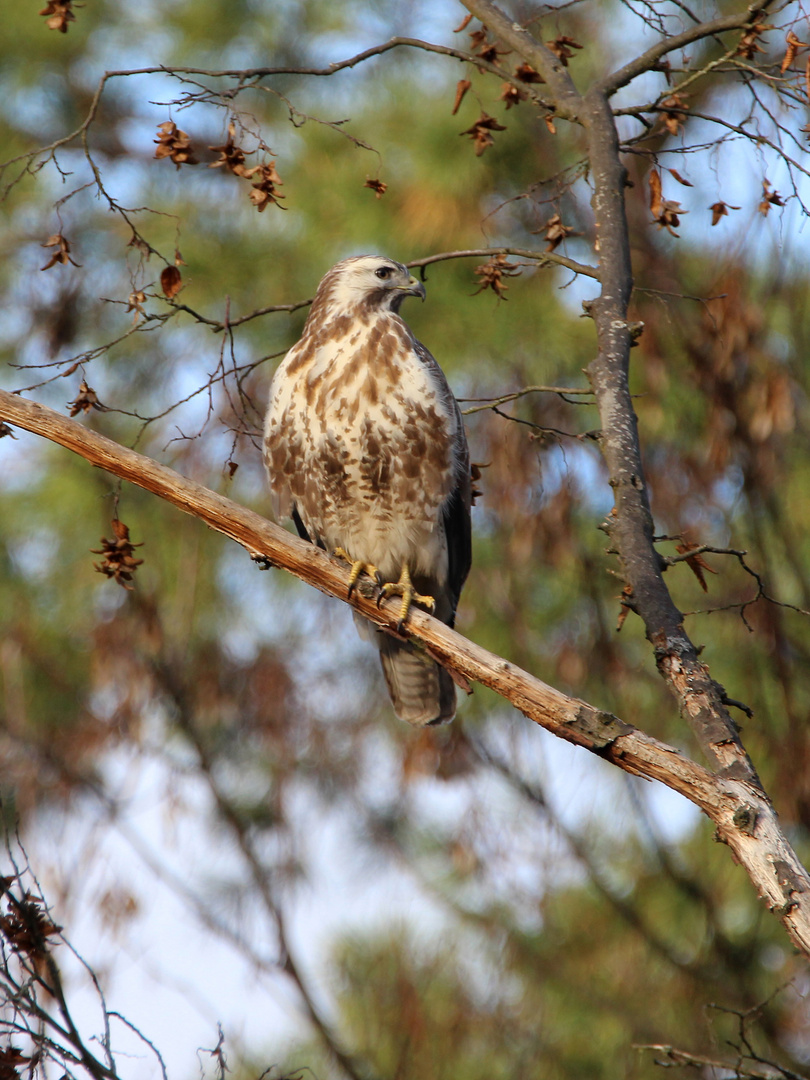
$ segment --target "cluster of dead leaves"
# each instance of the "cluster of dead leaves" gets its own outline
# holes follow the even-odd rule
[[[488,27],[482,24],[480,28],[469,32],[471,51],[487,63],[496,63],[499,55],[503,55],[511,51],[498,45],[497,41],[490,41]],[[454,33],[459,33],[466,29],[473,17],[472,14],[468,14],[454,31]]]
[[[102,549],[91,549],[91,553],[104,555],[104,561],[99,564],[93,564],[95,570],[114,580],[125,589],[132,590],[130,583],[138,566],[142,564],[144,560],[134,558],[134,549],[144,543],[135,544],[130,541],[128,527],[117,518],[111,522],[114,535],[114,539],[101,538]]]
[[[198,163],[198,159],[194,156],[189,135],[185,132],[179,129],[173,121],[167,121],[158,125],[159,137],[155,142],[157,146],[154,156],[157,159],[169,158],[179,169],[182,164],[194,165]]]
[[[558,212],[550,218],[537,230],[532,230],[536,234],[543,232],[547,243],[545,250],[548,252],[553,251],[558,247],[561,242],[569,236],[576,236],[582,234],[576,232],[573,227],[564,224]]]
[[[677,201],[663,200],[661,174],[654,168],[649,176],[650,196],[650,211],[659,228],[666,228],[674,237],[678,236],[674,229],[680,224],[680,215],[686,213]]]
[[[363,186],[375,192],[375,197],[380,200],[387,190],[387,184],[378,178],[367,178]]]
[[[47,6],[37,13],[47,18],[46,26],[50,29],[57,30],[62,33],[67,33],[70,22],[75,21],[76,16],[73,11],[73,0],[48,0]],[[81,8],[84,4],[76,4]]]
[[[462,135],[468,135],[474,140],[476,156],[481,156],[490,146],[494,145],[493,131],[503,131],[507,128],[499,123],[496,119],[482,111],[481,116],[471,127],[460,133]]]
[[[0,1080],[19,1080],[20,1075],[17,1070],[19,1066],[28,1065],[28,1071],[31,1076],[39,1060],[37,1053],[29,1057],[23,1054],[20,1049],[10,1043],[0,1050]]]
[[[45,248],[57,248],[52,254],[48,262],[40,269],[44,271],[58,264],[63,265],[71,264],[79,268],[81,266],[70,255],[71,247],[70,242],[60,233],[51,236],[44,244],[40,245]]]
[[[252,166],[246,166],[247,152],[236,141],[236,125],[232,120],[228,127],[228,136],[225,144],[207,148],[220,156],[215,161],[210,163],[208,168],[223,168],[238,177],[252,181],[249,198],[260,213],[269,205],[273,204],[283,209],[280,202],[284,197],[279,190],[283,183],[276,169],[274,160]],[[169,158],[177,166],[198,164],[189,135],[181,130],[171,120],[158,125],[159,136],[156,142],[155,158]],[[176,288],[173,275],[166,284],[162,279],[163,292],[171,298],[180,286],[178,281]]]
[[[650,209],[653,219],[660,228],[665,228],[674,236],[679,236],[674,230],[680,223],[680,216],[688,212],[677,202],[663,199],[661,173],[654,168],[649,176],[650,194]],[[778,191],[773,190],[768,180],[764,178],[762,198],[758,206],[758,212],[766,217],[772,206],[783,207],[785,203]],[[728,215],[730,210],[736,211],[742,208],[719,200],[709,207],[712,217],[711,226],[716,226],[723,217]],[[685,179],[674,169],[666,170],[683,186],[692,187],[691,182]]]
[[[0,917],[0,932],[14,952],[36,959],[41,959],[46,955],[49,938],[59,933],[62,927],[55,924],[45,910],[41,901],[28,892],[20,900],[8,893],[7,913]],[[10,879],[2,878],[7,890]]]
[[[561,62],[564,66],[568,67],[568,60],[575,55],[572,49],[581,50],[583,46],[567,35],[562,35],[552,41],[545,42],[547,47]]]
[[[764,48],[759,44],[759,38],[767,31],[774,29],[773,25],[766,25],[763,21],[764,15],[759,13],[754,22],[743,34],[737,47],[736,54],[750,61],[756,60],[756,54],[765,52]]]
[[[74,418],[79,412],[86,413],[93,409],[100,411],[105,411],[105,407],[98,399],[95,391],[87,384],[85,379],[82,379],[80,386],[79,392],[75,399],[67,403],[70,410],[70,416]]]
[[[776,190],[771,190],[771,186],[767,178],[763,180],[763,192],[762,199],[758,206],[758,212],[764,216],[768,216],[771,206],[776,206],[781,207],[785,205],[784,201]]]
[[[236,144],[236,126],[232,120],[228,127],[228,137],[225,144],[218,146],[210,146],[209,149],[220,155],[216,161],[210,164],[208,168],[223,168],[235,175],[252,181],[249,198],[259,212],[263,212],[271,203],[285,209],[278,200],[285,198],[278,189],[284,184],[276,169],[274,160],[261,164],[249,167],[245,163],[247,154],[242,147]]]
[[[659,107],[662,113],[662,120],[669,134],[676,136],[684,125],[684,113],[688,108],[685,97],[676,92],[661,101]]]
[[[488,289],[492,289],[500,299],[506,299],[505,294],[509,286],[502,279],[519,276],[521,272],[520,267],[508,262],[508,257],[503,254],[497,254],[486,263],[476,268],[474,273],[480,279],[479,288],[471,295],[476,295]]]

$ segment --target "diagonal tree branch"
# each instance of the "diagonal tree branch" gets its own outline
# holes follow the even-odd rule
[[[728,844],[769,908],[778,915],[795,945],[810,957],[810,879],[781,830],[776,813],[759,785],[725,770],[716,774],[629,724],[585,702],[567,696],[506,661],[471,642],[427,614],[412,610],[405,632],[448,668],[495,690],[531,720],[565,740],[585,748],[630,773],[660,781],[698,806],[716,825],[718,838]],[[341,564],[255,513],[145,457],[37,403],[0,390],[0,418],[65,447],[99,467],[149,491],[331,596],[347,602],[347,572]],[[379,609],[374,599],[355,592],[351,604],[364,617],[392,634],[396,634],[399,604],[386,602]]]

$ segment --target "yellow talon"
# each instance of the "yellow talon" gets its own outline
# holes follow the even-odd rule
[[[350,598],[359,578],[364,572],[379,585],[380,575],[377,567],[372,564],[359,560],[353,560],[346,552],[343,548],[338,547],[333,551],[333,556],[343,561],[350,563],[351,567],[347,596]]]
[[[402,629],[412,604],[416,603],[424,607],[432,613],[435,607],[435,601],[433,597],[420,594],[414,589],[407,565],[403,565],[399,581],[386,583],[382,585],[378,599],[378,607],[381,601],[395,595],[402,596],[402,604],[400,610],[398,622],[398,629]]]

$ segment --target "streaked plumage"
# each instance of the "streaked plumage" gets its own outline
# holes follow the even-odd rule
[[[470,566],[470,459],[459,408],[436,361],[397,314],[406,295],[424,295],[424,287],[400,264],[384,257],[367,255],[344,260],[332,268],[321,281],[300,341],[291,349],[273,376],[264,439],[264,453],[276,514],[293,518],[300,535],[333,553],[340,548],[352,560],[375,566],[384,582],[397,582],[406,567],[417,592],[435,598],[435,615],[452,626],[459,595]],[[394,709],[400,718],[418,725],[451,721],[455,712],[455,688],[449,674],[419,652],[358,619],[360,632],[377,645]]]

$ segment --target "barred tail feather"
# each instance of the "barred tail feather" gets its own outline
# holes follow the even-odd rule
[[[411,645],[399,642],[385,634],[378,634],[378,643],[383,671],[395,713],[401,719],[417,727],[451,722],[454,718],[456,709],[456,690],[452,679],[446,670],[414,649]]]

